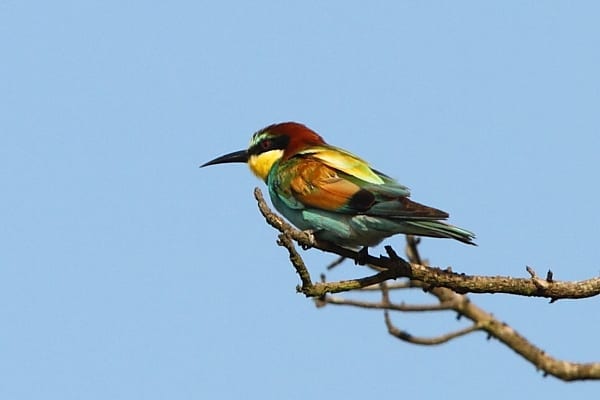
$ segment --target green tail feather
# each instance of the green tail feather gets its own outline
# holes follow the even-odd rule
[[[467,244],[476,245],[473,241],[475,237],[474,233],[469,231],[440,221],[422,220],[410,221],[408,220],[403,222],[406,226],[410,228],[411,234],[423,236],[442,238],[452,238]]]

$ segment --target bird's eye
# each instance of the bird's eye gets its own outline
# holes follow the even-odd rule
[[[271,148],[272,142],[270,139],[266,139],[261,142],[261,147],[263,150],[267,150]]]

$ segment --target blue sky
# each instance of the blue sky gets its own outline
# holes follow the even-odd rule
[[[598,205],[600,69],[600,6],[595,2],[369,2],[192,2],[88,1],[24,2],[0,1],[0,181],[3,189],[0,198],[0,397],[4,399],[321,398],[452,397],[489,399],[595,397],[598,383],[567,384],[540,375],[534,368],[498,343],[477,333],[440,347],[418,347],[399,342],[386,333],[381,312],[329,307],[318,309],[294,290],[298,280],[283,250],[275,245],[276,233],[261,220],[251,190],[260,184],[242,164],[201,169],[197,165],[224,153],[245,148],[253,131],[274,122],[292,120],[308,124],[333,144],[352,150],[412,189],[414,200],[451,212],[451,221],[477,233],[479,248],[442,240],[425,239],[421,251],[433,264],[468,273],[525,276],[526,264],[542,272],[551,267],[557,279],[576,280],[598,275],[600,224]],[[600,361],[598,299],[560,302],[473,294],[472,299],[555,356],[578,361]],[[434,335],[463,326],[450,313],[394,315],[395,323],[417,335]],[[333,257],[314,251],[303,253],[316,277]],[[333,280],[366,272],[348,263],[330,275]],[[400,294],[398,301],[428,302],[432,300],[418,292]],[[401,250],[403,237],[386,241]]]

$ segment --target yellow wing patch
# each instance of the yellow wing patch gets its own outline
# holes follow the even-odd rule
[[[367,162],[352,154],[342,149],[336,148],[314,147],[301,152],[303,154],[310,154],[310,156],[319,160],[330,167],[338,170],[369,183],[378,184],[383,184],[384,180],[371,169]]]

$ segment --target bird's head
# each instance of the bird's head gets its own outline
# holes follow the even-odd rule
[[[266,181],[269,172],[274,164],[281,159],[287,159],[310,146],[326,144],[320,135],[303,125],[295,122],[285,122],[268,126],[254,133],[250,142],[248,149],[234,152],[218,157],[200,166],[203,167],[217,164],[239,162],[246,162],[254,174],[261,179]]]

